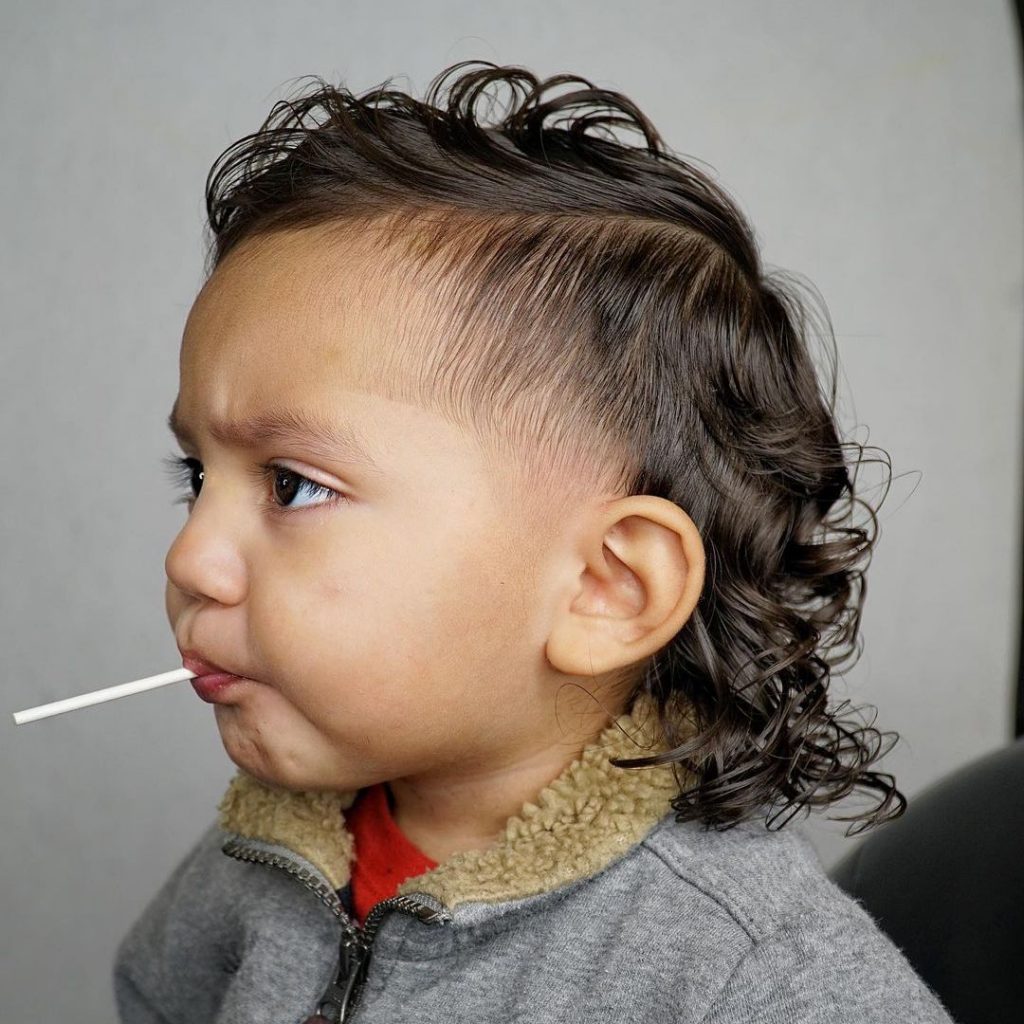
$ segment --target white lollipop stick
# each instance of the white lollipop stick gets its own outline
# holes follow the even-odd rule
[[[137,693],[187,679],[193,678],[197,675],[184,667],[149,677],[92,692],[18,712],[13,713],[15,724],[22,724]]]

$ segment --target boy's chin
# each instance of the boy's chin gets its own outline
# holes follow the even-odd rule
[[[265,786],[275,791],[283,793],[288,792],[299,792],[278,779],[262,771],[255,770],[248,765],[233,759],[236,766]]]
[[[218,729],[223,749],[229,760],[238,768],[253,778],[274,790],[294,792],[322,792],[354,796],[357,791],[372,783],[365,780],[365,770],[361,772],[353,765],[351,777],[345,766],[331,765],[326,768],[315,763],[296,763],[293,757],[278,757],[279,751],[265,750],[250,738],[250,729],[225,705],[215,707]]]
[[[268,766],[265,761],[237,754],[225,743],[224,749],[232,763],[248,775],[275,791],[296,793],[305,792],[348,792],[349,788],[353,793],[358,787],[354,786],[341,790],[325,781],[311,776],[299,776],[293,771],[276,771],[272,765]]]

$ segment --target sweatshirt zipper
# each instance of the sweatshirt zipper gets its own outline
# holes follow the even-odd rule
[[[389,911],[398,910],[431,924],[444,924],[452,921],[448,909],[430,894],[416,892],[385,898],[372,906],[362,927],[355,924],[347,914],[335,890],[318,871],[303,866],[298,860],[283,854],[257,848],[236,835],[222,846],[223,853],[241,861],[265,863],[282,869],[314,893],[335,915],[343,929],[340,961],[341,973],[319,1000],[316,1013],[306,1024],[318,1024],[322,1021],[337,1024],[350,1020],[365,983],[374,939],[384,917]]]

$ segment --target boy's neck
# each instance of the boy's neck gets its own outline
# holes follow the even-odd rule
[[[405,779],[393,780],[389,785],[394,804],[392,815],[397,826],[414,845],[434,861],[441,863],[454,853],[485,848],[500,838],[508,818],[518,813],[526,802],[561,773],[577,754],[556,760],[549,752],[505,769],[450,779],[435,785]]]
[[[605,718],[590,736],[581,738],[577,746],[568,746],[564,742],[524,755],[509,765],[426,781],[413,778],[392,780],[388,785],[393,801],[392,816],[397,826],[410,841],[432,860],[441,863],[455,853],[486,848],[503,836],[508,818],[519,814],[524,804],[534,799],[541,790],[557,778],[579,755],[582,750],[608,723]]]

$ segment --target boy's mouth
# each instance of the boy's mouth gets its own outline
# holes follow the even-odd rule
[[[215,703],[227,687],[233,684],[248,681],[246,678],[230,672],[219,666],[200,658],[196,652],[191,650],[182,650],[183,667],[195,673],[196,677],[190,681],[196,693],[206,702]]]

